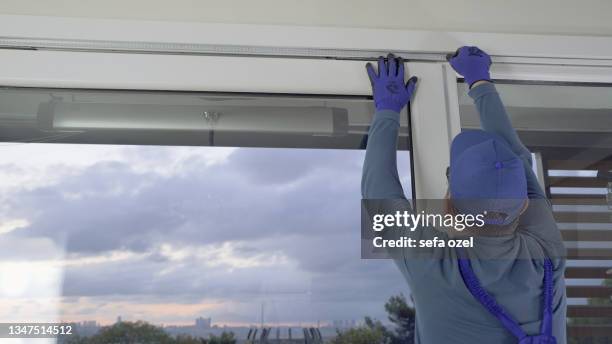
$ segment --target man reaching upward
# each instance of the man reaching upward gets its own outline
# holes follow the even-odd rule
[[[463,131],[453,139],[451,150],[447,196],[452,212],[467,214],[487,212],[494,215],[484,231],[475,237],[473,248],[457,250],[450,248],[441,249],[439,257],[417,258],[409,248],[392,257],[410,286],[416,310],[416,343],[434,344],[467,343],[566,343],[566,301],[564,277],[565,263],[563,242],[553,217],[551,207],[532,170],[531,156],[512,127],[503,105],[489,74],[490,56],[476,47],[462,47],[449,60],[452,67],[464,77],[479,113],[482,130]],[[389,200],[405,209],[412,209],[405,196],[397,173],[396,156],[400,111],[409,103],[416,86],[416,77],[404,83],[404,66],[402,60],[389,55],[387,59],[379,58],[377,73],[370,63],[366,66],[372,85],[376,111],[369,131],[362,180],[362,195],[364,199]],[[448,238],[449,233],[432,230],[418,230],[408,234],[418,239],[428,235]]]

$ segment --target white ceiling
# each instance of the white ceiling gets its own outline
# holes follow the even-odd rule
[[[475,0],[453,1],[429,0],[251,0],[175,0],[171,1],[153,0],[0,0],[0,14],[10,14],[98,18],[225,23],[297,25],[428,30],[552,34],[577,35],[601,35],[612,36],[612,1],[576,0],[519,0],[507,1]]]

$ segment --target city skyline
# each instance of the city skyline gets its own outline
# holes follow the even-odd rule
[[[211,317],[205,318],[201,316],[193,319],[192,323],[156,323],[150,322],[145,319],[125,319],[123,316],[119,315],[114,322],[100,322],[94,319],[78,320],[63,319],[59,322],[66,323],[74,323],[87,326],[95,325],[99,327],[106,326],[110,326],[123,321],[129,322],[144,321],[160,327],[170,327],[174,326],[181,327],[198,327],[197,323],[200,318],[211,320],[210,327],[200,327],[203,328],[227,328],[236,327],[257,328],[261,328],[261,322],[245,323],[238,324],[234,323],[213,323]],[[277,322],[271,323],[264,322],[264,327],[323,327],[348,328],[357,326],[363,322],[363,319],[335,319],[333,320],[319,320],[315,322],[281,323]],[[387,319],[378,319],[384,323],[388,323]]]

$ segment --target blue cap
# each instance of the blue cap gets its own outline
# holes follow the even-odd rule
[[[449,179],[451,200],[454,206],[460,213],[477,215],[485,212],[493,212],[504,213],[508,215],[503,219],[492,222],[484,221],[493,224],[505,225],[510,223],[519,216],[528,197],[527,192],[527,182],[523,162],[510,148],[504,139],[494,134],[479,130],[469,130],[461,133],[454,138],[451,147]]]

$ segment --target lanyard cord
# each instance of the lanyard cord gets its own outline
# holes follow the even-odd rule
[[[541,334],[552,336],[552,311],[553,289],[554,288],[552,274],[553,266],[552,262],[548,257],[544,261],[544,275],[543,286],[544,290],[543,301],[543,317],[541,325]]]
[[[520,340],[524,339],[527,335],[513,318],[506,311],[503,307],[499,305],[493,297],[481,286],[480,282],[474,273],[466,253],[463,249],[458,248],[458,261],[460,270],[464,283],[472,295],[493,315],[501,322],[504,327]],[[552,262],[548,258],[544,260],[543,299],[543,316],[541,326],[541,334],[552,336],[552,296],[553,292],[552,269]]]

